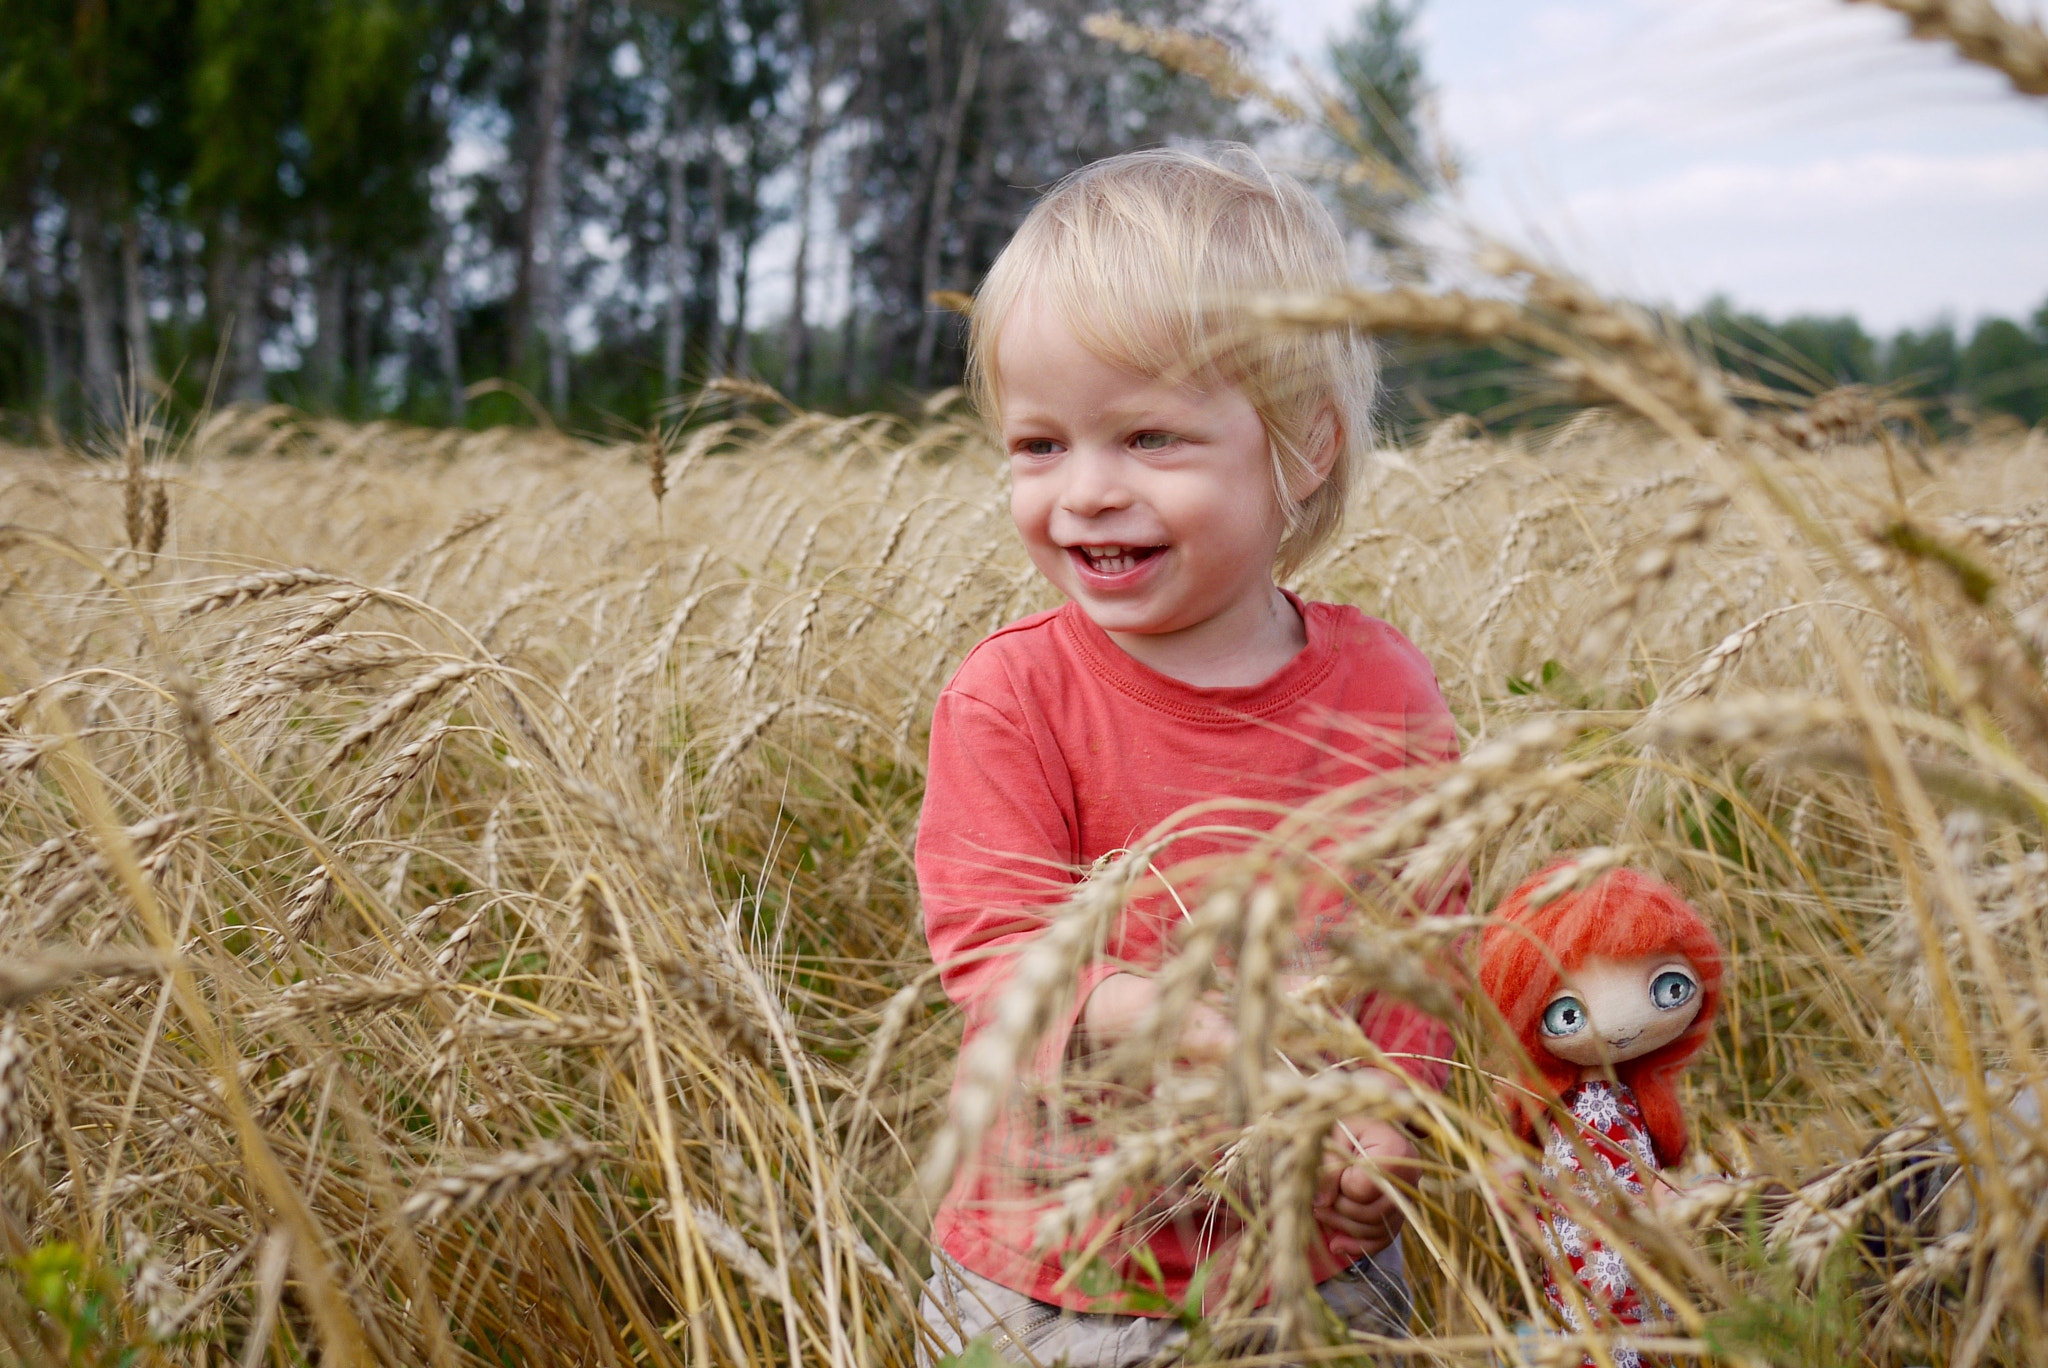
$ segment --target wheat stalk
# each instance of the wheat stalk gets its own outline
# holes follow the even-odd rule
[[[245,604],[299,593],[312,588],[344,582],[343,577],[316,569],[301,567],[275,571],[257,572],[236,578],[189,600],[180,608],[179,617],[190,618]]]
[[[707,1249],[736,1273],[757,1296],[774,1303],[785,1303],[792,1296],[786,1273],[779,1268],[771,1266],[743,1235],[710,1210],[700,1205],[692,1205],[689,1209],[692,1227]]]
[[[386,733],[395,729],[414,713],[447,689],[494,668],[486,663],[467,661],[450,661],[442,664],[412,680],[388,698],[365,718],[336,741],[320,765],[321,770],[330,770],[359,750],[369,746]]]
[[[1924,40],[1947,42],[1968,59],[2003,72],[2017,90],[2028,95],[2048,96],[2048,34],[2038,22],[2009,16],[1989,0],[1852,0],[1852,3],[1874,3],[1907,17],[1913,36]]]
[[[1306,122],[1307,115],[1300,105],[1246,70],[1220,39],[1173,29],[1148,28],[1125,20],[1123,16],[1113,11],[1087,16],[1081,24],[1084,32],[1099,40],[1112,43],[1130,53],[1142,53],[1174,71],[1194,77],[1210,87],[1218,98],[1231,103],[1257,97],[1288,122]]]
[[[527,1190],[552,1185],[589,1167],[604,1154],[604,1147],[592,1141],[573,1138],[547,1141],[525,1148],[504,1152],[447,1175],[424,1181],[399,1209],[400,1218],[414,1226],[437,1224],[468,1212],[481,1205],[499,1203]]]
[[[112,946],[90,951],[54,950],[30,956],[0,959],[0,1011],[9,1011],[82,979],[102,980],[157,976],[171,970],[175,963],[151,951]]]
[[[20,1030],[16,1014],[9,1010],[0,1029],[0,1155],[12,1154],[25,1128],[27,1110],[26,1087],[30,1050]]]
[[[398,750],[379,772],[357,792],[340,828],[344,835],[358,831],[382,812],[416,779],[433,763],[452,728],[445,722],[436,722],[419,737]]]
[[[352,1016],[379,1012],[418,1003],[442,985],[425,977],[370,977],[359,975],[335,975],[294,984],[279,994],[272,1005],[250,1017],[252,1028],[266,1029],[277,1024],[319,1016]]]

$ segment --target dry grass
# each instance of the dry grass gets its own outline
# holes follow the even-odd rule
[[[1047,596],[1008,537],[1000,472],[964,423],[789,414],[729,420],[633,444],[319,425],[282,412],[224,414],[169,452],[132,443],[121,466],[48,452],[0,452],[0,888],[0,1236],[8,1256],[109,1297],[104,1340],[180,1362],[907,1363],[927,1185],[972,1136],[941,1128],[957,1033],[929,983],[909,862],[930,699],[969,644]],[[1193,908],[1154,1041],[1204,992],[1232,1004],[1249,1043],[1222,1077],[1175,1071],[1142,1042],[1098,1068],[1142,1085],[1096,1117],[1104,1154],[1059,1181],[1068,1224],[1187,1163],[1256,1213],[1281,1287],[1305,1276],[1289,1245],[1313,1140],[1339,1115],[1399,1114],[1429,1133],[1434,1169],[1410,1201],[1421,1339],[1404,1357],[1485,1364],[1538,1304],[1511,1174],[1522,1163],[1481,1071],[1503,1060],[1454,972],[1462,926],[1402,928],[1398,896],[1469,860],[1481,908],[1557,850],[1651,865],[1692,894],[1734,947],[1732,1007],[1689,1087],[1695,1135],[1732,1182],[1702,1188],[1665,1222],[1608,1215],[1683,1312],[1666,1348],[1755,1360],[2034,1362],[2047,1353],[2034,1253],[2048,1224],[2035,1111],[2048,976],[2048,718],[2039,669],[2048,628],[2048,444],[1995,434],[1909,459],[1889,437],[1808,450],[1734,410],[1644,333],[1541,281],[1516,328],[1553,327],[1591,376],[1653,423],[1592,410],[1553,435],[1496,442],[1448,428],[1376,460],[1342,540],[1297,582],[1395,621],[1435,660],[1469,753],[1369,830],[1338,829],[1345,864],[1396,894],[1361,904],[1320,997],[1281,993],[1296,840]],[[1321,1003],[1370,986],[1455,1015],[1465,1064],[1443,1100],[1390,1092],[1318,1064],[1325,1046],[1363,1046]],[[1034,953],[962,1119],[981,1119],[1140,866],[1093,879]],[[56,1308],[30,1278],[0,1279],[0,1356],[63,1363]],[[1938,1144],[1960,1152],[1963,1178],[1908,1231],[1878,1221],[1894,1192],[1947,1174]],[[1455,329],[1457,304],[1394,303]],[[1289,828],[1304,839],[1338,819],[1305,812]]]

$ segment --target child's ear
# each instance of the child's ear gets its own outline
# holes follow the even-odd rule
[[[1305,441],[1302,452],[1309,470],[1297,473],[1296,486],[1291,492],[1297,501],[1306,499],[1318,489],[1334,469],[1344,436],[1341,421],[1334,407],[1325,405],[1318,413]]]

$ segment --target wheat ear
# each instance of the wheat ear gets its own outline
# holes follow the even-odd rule
[[[415,1226],[437,1223],[462,1214],[482,1204],[500,1201],[526,1190],[551,1184],[586,1168],[604,1153],[602,1147],[590,1141],[575,1138],[547,1141],[522,1149],[507,1151],[453,1173],[426,1181],[400,1208],[400,1217]]]
[[[1874,3],[1907,17],[1913,36],[1925,40],[1951,43],[1966,59],[2003,71],[2016,89],[2028,95],[2048,96],[2048,34],[2038,22],[2008,16],[1989,0],[1850,0],[1854,3]]]

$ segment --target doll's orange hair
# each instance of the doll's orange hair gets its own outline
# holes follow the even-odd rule
[[[1580,1080],[1580,1068],[1548,1053],[1541,1035],[1541,1016],[1564,975],[1597,957],[1624,960],[1656,955],[1683,956],[1697,973],[1702,1006],[1687,1031],[1652,1054],[1614,1066],[1617,1080],[1632,1090],[1661,1165],[1679,1163],[1688,1147],[1684,1121],[1674,1076],[1699,1051],[1708,1036],[1721,995],[1722,955],[1713,933],[1696,910],[1664,883],[1640,871],[1621,867],[1603,874],[1582,889],[1570,890],[1537,908],[1529,906],[1534,893],[1567,862],[1561,860],[1525,881],[1504,899],[1481,942],[1480,984],[1506,1020],[1550,1095],[1560,1094]],[[1525,1098],[1514,1109],[1526,1133],[1533,1131],[1535,1117]]]

